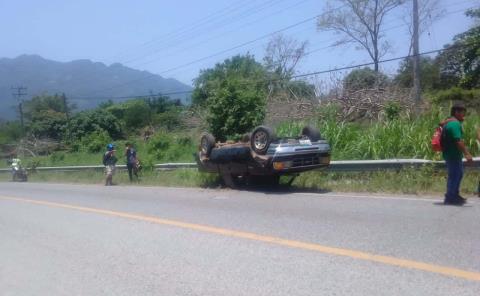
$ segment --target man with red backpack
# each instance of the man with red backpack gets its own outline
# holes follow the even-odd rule
[[[466,107],[461,103],[455,103],[451,109],[451,117],[440,124],[443,126],[441,142],[444,161],[445,159],[448,174],[447,181],[447,189],[445,196],[444,203],[452,205],[462,205],[467,201],[459,195],[461,181],[463,177],[463,165],[462,158],[464,155],[469,164],[473,161],[472,156],[466,148],[463,138],[463,134],[462,123],[466,114]]]

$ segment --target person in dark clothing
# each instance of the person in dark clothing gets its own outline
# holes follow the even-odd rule
[[[459,195],[461,181],[463,177],[463,165],[462,158],[464,155],[468,163],[472,163],[472,156],[467,149],[464,142],[462,125],[466,112],[466,107],[460,103],[455,103],[451,109],[451,117],[446,120],[442,123],[443,127],[442,137],[443,157],[446,163],[447,171],[448,175],[447,180],[447,188],[444,201],[445,204],[462,205],[467,201]]]
[[[133,176],[134,174],[136,178],[138,181],[138,177],[137,168],[138,162],[136,154],[136,150],[133,147],[131,143],[127,143],[125,152],[127,168],[129,176],[130,181],[132,182],[133,180]]]

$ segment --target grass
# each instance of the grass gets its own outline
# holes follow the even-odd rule
[[[126,164],[126,158],[124,157],[125,145],[127,141],[133,144],[137,152],[137,157],[141,160],[143,167],[151,168],[155,163],[170,162],[194,162],[193,154],[197,149],[196,143],[192,136],[185,133],[177,133],[173,134],[161,133],[146,142],[139,139],[114,141],[117,150],[116,155],[119,160],[117,164]],[[90,152],[82,149],[79,151],[57,151],[50,154],[34,157],[21,157],[23,165],[27,167],[52,166],[102,165],[102,159],[104,151],[94,152]],[[8,167],[7,162],[1,162],[0,167]]]
[[[446,183],[446,172],[442,171],[436,172],[429,168],[425,168],[420,170],[411,170],[407,169],[400,171],[374,172],[354,172],[328,173],[324,174],[317,172],[309,172],[302,174],[294,181],[292,185],[302,189],[319,190],[323,190],[339,192],[372,192],[385,193],[408,194],[434,194],[442,196],[445,191]],[[462,183],[462,194],[468,196],[476,193],[479,180],[480,180],[480,172],[467,170]]]
[[[415,158],[440,160],[441,155],[432,151],[430,141],[435,128],[441,120],[445,118],[446,111],[438,108],[424,114],[418,118],[413,118],[405,116],[392,120],[385,120],[369,123],[360,123],[340,122],[331,118],[306,121],[285,122],[277,127],[276,131],[279,136],[296,136],[300,134],[303,126],[310,124],[318,127],[323,137],[328,140],[332,148],[332,156],[334,160],[382,159],[397,158]],[[478,155],[480,148],[476,143],[476,129],[480,123],[480,115],[476,113],[470,113],[463,124],[465,135],[465,141],[467,146],[471,151],[473,155]]]
[[[410,194],[431,194],[443,196],[446,184],[446,175],[444,170],[436,171],[428,167],[419,170],[407,169],[399,171],[375,172],[341,172],[313,171],[304,173],[295,179],[292,185],[293,190],[319,192],[331,191],[338,192],[368,192]],[[114,177],[114,183],[122,185],[128,185],[180,187],[190,187],[217,188],[222,186],[220,178],[215,174],[202,173],[194,169],[180,169],[171,171],[157,171],[143,172],[140,182],[129,183],[127,172],[119,170]],[[103,171],[84,171],[80,172],[41,172],[29,174],[29,182],[48,182],[82,184],[98,184],[103,185],[104,179]],[[467,170],[462,183],[462,194],[469,196],[475,193],[480,179],[480,171]],[[10,174],[0,174],[0,181],[10,181]],[[289,177],[283,177],[281,182],[287,182]]]
[[[384,120],[368,123],[359,123],[339,122],[330,116],[315,118],[305,121],[291,121],[280,124],[276,129],[278,136],[298,136],[305,125],[316,125],[332,147],[333,160],[360,159],[416,158],[440,160],[441,156],[431,151],[430,140],[434,129],[447,113],[445,109],[435,108],[417,118],[404,115],[392,120]],[[441,194],[445,187],[445,172],[434,172],[431,168],[426,167],[420,171],[410,170],[380,172],[340,173],[315,171],[301,174],[292,185],[300,189],[319,190],[369,192],[411,193],[415,194],[430,193]],[[194,162],[193,155],[197,148],[197,135],[187,132],[171,134],[161,133],[146,142],[136,139],[133,143],[145,169],[140,185],[149,185],[195,187],[218,187],[221,183],[216,175],[204,174],[192,169],[169,171],[152,171],[153,164],[164,162]],[[46,156],[31,158],[24,158],[23,162],[27,167],[77,165],[100,165],[103,152],[87,152],[82,150],[77,152],[59,151]],[[93,171],[91,172],[43,172],[30,175],[30,180],[38,182],[57,182],[103,184],[103,172]],[[465,140],[473,155],[478,155],[480,150],[475,141],[475,131],[480,123],[480,114],[473,112],[468,115],[464,123]],[[465,194],[471,194],[476,190],[480,172],[469,171],[464,178],[463,187]],[[123,155],[125,141],[116,141],[118,164],[125,164]],[[122,184],[129,184],[128,178],[125,172],[119,172],[115,177],[115,182]],[[9,174],[0,174],[0,180],[9,180]],[[6,167],[4,162],[1,166]]]
[[[128,174],[126,170],[118,170],[114,176],[113,180],[115,184],[130,185],[155,186],[180,187],[217,187],[220,183],[218,176],[210,174],[199,172],[195,169],[180,169],[169,171],[154,171],[144,172],[140,174],[140,181],[135,181],[131,183],[128,178]],[[49,171],[35,172],[29,173],[29,182],[49,182],[60,183],[83,184],[104,184],[105,178],[103,171],[99,170],[88,170],[84,171],[58,172]],[[11,177],[10,174],[4,173],[0,175],[0,181],[5,182],[10,181]]]
[[[413,118],[407,115],[391,120],[384,120],[368,123],[339,122],[332,116],[314,118],[307,121],[293,121],[285,122],[276,127],[276,133],[280,136],[296,136],[300,134],[303,127],[307,124],[317,126],[324,138],[328,140],[332,148],[332,160],[339,160],[378,159],[399,158],[415,158],[441,160],[441,155],[432,151],[430,145],[431,137],[435,128],[447,113],[445,109],[441,109],[437,107],[417,118]],[[162,133],[158,134],[147,142],[134,138],[133,143],[138,155],[145,168],[152,168],[154,163],[171,162],[194,162],[193,153],[197,150],[198,136],[190,131],[172,133]],[[100,165],[103,151],[95,152],[86,152],[84,147],[78,151],[58,151],[46,156],[21,158],[27,167],[77,165]],[[480,114],[473,112],[468,115],[463,125],[465,132],[465,143],[474,155],[479,155],[480,149],[475,140],[475,130],[480,124]],[[117,149],[118,164],[125,164],[124,151],[125,140],[115,142]],[[7,163],[0,163],[0,167],[7,167]]]

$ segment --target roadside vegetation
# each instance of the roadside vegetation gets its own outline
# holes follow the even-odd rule
[[[282,177],[280,191],[285,192],[309,192],[316,193],[339,192],[362,192],[404,194],[426,194],[444,196],[446,173],[442,170],[436,171],[428,167],[421,170],[408,169],[400,171],[374,172],[338,172],[314,171],[304,173],[297,177],[290,187],[286,185],[289,180],[288,176]],[[211,188],[209,189],[224,188],[221,179],[218,175],[199,172],[195,169],[182,169],[169,171],[146,171],[141,173],[139,182],[130,183],[126,171],[118,171],[114,178],[114,182],[120,186],[158,186]],[[29,175],[29,182],[45,182],[58,183],[104,185],[104,172],[96,170],[77,172],[34,172]],[[480,179],[480,173],[472,170],[467,170],[462,185],[462,194],[468,197],[475,193]],[[240,190],[268,191],[273,189],[257,187],[245,187]],[[10,174],[0,174],[0,182],[5,182],[11,179]]]
[[[154,164],[169,162],[193,162],[200,135],[205,130],[212,132],[217,140],[236,140],[259,124],[273,125],[278,136],[298,136],[305,125],[315,125],[332,146],[332,160],[405,158],[440,159],[431,149],[430,142],[433,131],[440,121],[449,115],[449,108],[454,101],[462,101],[467,105],[468,113],[464,126],[466,143],[474,156],[479,155],[480,149],[475,140],[475,130],[480,127],[480,30],[478,24],[480,13],[479,9],[467,11],[467,15],[477,20],[478,25],[457,36],[435,57],[422,56],[420,64],[422,95],[422,101],[419,105],[412,99],[412,59],[406,58],[395,75],[382,73],[376,62],[375,69],[365,68],[355,69],[337,79],[317,81],[294,79],[296,66],[305,55],[306,42],[299,42],[284,36],[276,36],[269,42],[263,63],[250,54],[233,56],[209,69],[202,70],[195,81],[191,105],[186,106],[161,94],[121,101],[106,101],[93,110],[77,111],[65,94],[45,94],[32,98],[24,103],[24,128],[19,121],[0,122],[0,148],[4,159],[18,154],[26,167],[77,165],[100,165],[106,144],[115,143],[120,164],[124,164],[123,151],[126,142],[133,143],[143,167],[141,185],[150,185],[216,187],[221,183],[217,177],[200,173],[195,170],[153,171]],[[419,171],[349,173],[313,172],[303,174],[292,184],[297,188],[340,191],[380,191],[410,193],[427,192],[443,192],[445,174],[426,168]],[[31,173],[31,181],[55,181],[101,183],[102,172],[50,173]],[[468,172],[463,187],[473,191],[479,176],[478,172]],[[115,177],[118,183],[127,184],[127,174],[120,173]],[[7,174],[0,174],[2,180],[8,180]],[[3,161],[0,166],[8,167]]]

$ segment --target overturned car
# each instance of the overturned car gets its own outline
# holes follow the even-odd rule
[[[243,137],[242,141],[221,143],[215,141],[214,136],[208,133],[202,133],[199,149],[196,155],[199,171],[217,173],[221,175],[226,185],[233,188],[241,183],[248,184],[256,183],[257,184],[278,185],[281,175],[293,175],[291,182],[298,173],[329,166],[330,160],[330,146],[326,140],[322,138],[318,130],[308,126],[304,127],[301,134],[295,138],[277,138],[272,129],[266,126],[259,126]]]

